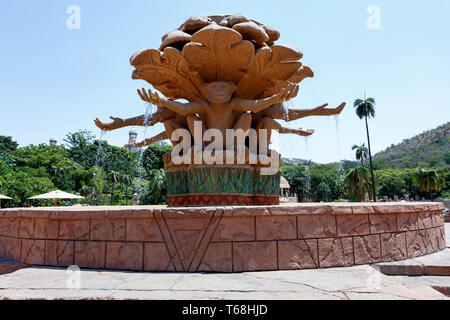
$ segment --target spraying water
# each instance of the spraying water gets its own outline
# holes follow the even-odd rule
[[[103,169],[103,157],[102,142],[107,132],[106,130],[101,130],[100,133],[98,142],[98,146],[96,158],[95,166],[99,167]]]
[[[147,138],[148,120],[153,117],[153,104],[146,102],[146,107],[144,116],[144,120],[143,141]],[[138,171],[139,179],[143,180],[144,176],[145,170],[144,171],[143,160],[143,156],[144,148],[140,148],[139,152]],[[141,199],[143,192],[142,188],[137,189],[138,199]]]
[[[294,107],[293,102],[290,100],[286,101],[285,100],[282,104],[283,110],[283,119],[287,122],[289,122],[290,121],[289,116],[289,109]]]
[[[339,114],[338,116],[337,114],[333,116],[335,120],[336,137],[337,149],[339,159],[341,159],[342,158],[341,153],[340,135],[339,122]]]

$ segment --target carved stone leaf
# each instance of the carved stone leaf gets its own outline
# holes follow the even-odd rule
[[[288,80],[290,82],[295,83],[299,83],[303,80],[308,77],[313,77],[314,75],[313,71],[308,67],[307,66],[303,66],[297,70]]]
[[[174,99],[185,99],[189,101],[201,100],[201,80],[196,73],[191,73],[188,68],[179,50],[170,47],[166,47],[163,52],[156,49],[149,49],[138,51],[131,57],[130,62],[136,69],[133,71],[132,78],[145,80],[149,83],[157,90],[164,94],[167,98]]]
[[[254,55],[254,47],[250,41],[242,40],[242,36],[236,31],[232,29],[220,26],[216,24],[211,24],[192,35],[191,42],[186,45],[183,49],[182,54],[190,69],[197,71],[200,76],[205,82],[220,81],[232,81],[238,83],[250,65]]]
[[[264,47],[258,50],[252,64],[247,72],[238,85],[238,96],[245,99],[256,99],[266,97],[268,93],[287,85],[290,80],[298,71],[302,69],[302,63],[299,61],[303,55],[300,50],[293,46],[275,45],[271,47]]]

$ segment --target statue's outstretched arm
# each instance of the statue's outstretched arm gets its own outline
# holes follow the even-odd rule
[[[288,112],[280,105],[270,107],[266,109],[261,112],[262,115],[270,117],[274,119],[281,119],[287,121],[291,121],[310,116],[327,116],[340,114],[344,107],[346,103],[344,102],[339,105],[338,107],[334,108],[326,108],[329,104],[324,104],[318,107],[310,109],[288,109]]]
[[[285,101],[289,100],[297,95],[298,89],[298,85],[290,85],[284,88],[278,93],[267,98],[256,100],[246,100],[237,98],[233,100],[233,108],[235,111],[242,112],[250,111],[256,113],[260,112],[265,109],[275,104],[281,103]]]
[[[136,147],[143,147],[162,140],[169,139],[168,135],[167,135],[166,131],[164,131],[150,138],[146,139],[145,140],[135,144]]]
[[[145,119],[145,115],[141,115],[136,117],[125,119],[120,118],[116,117],[110,117],[113,121],[108,123],[100,121],[97,117],[94,121],[97,127],[98,127],[102,130],[110,131],[113,130],[129,126],[146,126]],[[155,113],[147,119],[147,125],[152,126],[159,122],[163,122],[167,120],[176,116],[176,113],[170,110],[165,108],[161,108],[160,110]]]
[[[204,112],[204,102],[203,100],[186,103],[182,103],[175,101],[167,99],[164,97],[160,97],[157,92],[153,93],[149,89],[147,93],[143,87],[142,91],[138,89],[138,93],[142,100],[151,103],[160,107],[164,107],[169,109],[176,113],[181,115],[186,116],[190,114],[200,114]]]

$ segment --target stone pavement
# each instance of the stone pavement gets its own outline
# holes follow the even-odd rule
[[[450,249],[446,247],[446,249],[427,255],[415,258],[391,262],[375,264],[382,273],[389,275],[395,275],[418,276],[424,275],[433,276],[450,276]]]
[[[166,273],[134,272],[82,269],[79,274],[69,271],[64,268],[36,267],[24,268],[11,273],[0,275],[0,299],[233,299],[237,300],[254,299],[425,299],[449,299],[450,293],[450,248],[426,256],[371,266],[367,265],[339,268],[281,271],[230,273]],[[13,267],[9,272],[19,267],[12,262],[2,260],[0,266]],[[447,247],[450,247],[450,223],[446,223]],[[76,284],[79,275],[79,289],[73,288]],[[387,275],[382,272],[396,275]],[[415,274],[420,276],[407,276]]]
[[[0,275],[0,299],[234,299],[238,300],[253,299],[419,299],[448,299],[445,295],[433,289],[430,284],[400,283],[393,277],[383,275],[370,266],[364,265],[354,267],[284,271],[229,273],[156,273],[92,270],[80,270],[79,289],[69,289],[78,283],[73,276],[77,273],[72,273],[63,268],[37,267],[26,268],[8,274]]]

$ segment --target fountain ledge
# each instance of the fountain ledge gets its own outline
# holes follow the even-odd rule
[[[124,207],[64,207],[4,209],[0,210],[0,256],[30,265],[64,266],[77,265],[83,268],[159,271],[190,271],[239,272],[246,271],[304,269],[346,266],[400,260],[425,255],[445,248],[444,216],[442,203],[414,203],[341,204],[297,204],[273,206],[249,206],[168,208],[164,206]]]

